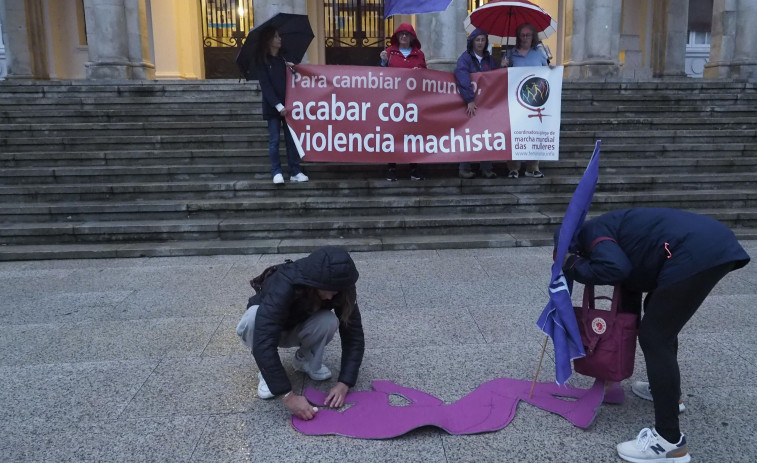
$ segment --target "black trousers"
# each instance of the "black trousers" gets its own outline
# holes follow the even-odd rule
[[[678,403],[681,395],[679,366],[677,361],[678,341],[677,335],[693,315],[717,283],[735,267],[733,262],[717,266],[699,273],[667,287],[656,289],[648,294],[644,304],[644,311],[639,330],[639,342],[644,355],[655,411],[655,428],[659,434],[671,443],[679,442],[680,434],[678,411]]]

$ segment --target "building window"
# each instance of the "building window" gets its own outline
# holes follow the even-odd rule
[[[689,31],[687,46],[706,45],[710,45],[710,31]]]

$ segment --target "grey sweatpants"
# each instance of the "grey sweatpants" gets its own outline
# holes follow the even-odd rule
[[[338,327],[338,320],[335,314],[329,310],[320,310],[295,327],[290,331],[282,331],[279,340],[279,347],[300,347],[300,352],[310,369],[316,371],[321,368],[325,346],[333,339]],[[253,348],[253,336],[256,316],[259,306],[255,305],[248,308],[238,324],[236,331],[242,342],[251,349]]]

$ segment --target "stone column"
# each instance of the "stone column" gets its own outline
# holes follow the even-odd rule
[[[143,59],[143,51],[149,48],[143,37],[147,34],[145,4],[144,0],[84,0],[89,60],[85,65],[88,79],[142,79],[150,77],[154,72],[154,66]]]
[[[253,17],[254,25],[256,26],[262,23],[278,13],[307,14],[306,2],[294,0],[271,0],[267,1],[254,1],[253,4],[254,19]]]
[[[466,50],[467,42],[467,35],[464,29],[463,23],[467,15],[467,0],[453,0],[447,9],[442,12],[416,15],[416,31],[429,68],[444,71],[454,71],[459,56]]]
[[[89,60],[85,65],[88,79],[129,79],[131,75],[130,68],[128,39],[125,9],[125,0],[84,0]]]
[[[715,0],[713,7],[710,60],[705,66],[704,73],[704,78],[735,78],[752,80],[757,79],[757,25],[757,3],[753,0]]]
[[[7,79],[32,79],[34,76],[32,70],[32,55],[30,45],[29,34],[27,26],[27,15],[24,2],[20,2],[12,0],[0,0],[0,22],[4,25],[3,38],[5,45],[7,69]]]
[[[688,12],[689,0],[658,0],[653,3],[653,16],[651,53],[653,73],[654,77],[686,77],[685,66],[686,45],[688,33]]]
[[[125,9],[127,37],[128,57],[131,68],[131,79],[155,79],[155,67],[150,58],[149,33],[147,23],[148,21],[147,16],[149,12],[145,0],[127,0],[125,3]]]
[[[7,74],[6,55],[5,48],[4,44],[6,40],[3,35],[2,26],[4,15],[4,4],[2,0],[0,0],[0,80],[4,80]]]
[[[611,77],[619,75],[619,49],[621,25],[621,2],[614,0],[566,0],[565,51],[563,63],[565,67],[565,76],[570,79]]]

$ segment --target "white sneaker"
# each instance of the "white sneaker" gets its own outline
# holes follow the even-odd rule
[[[332,374],[328,367],[322,364],[318,370],[312,372],[306,359],[301,355],[299,349],[295,354],[295,355],[292,361],[293,368],[297,371],[306,372],[310,378],[316,381],[322,381],[331,378]]]
[[[307,182],[310,178],[303,173],[301,172],[296,175],[290,177],[290,181],[293,182]]]
[[[686,463],[692,459],[688,453],[685,435],[681,434],[681,437],[678,443],[672,444],[656,433],[654,428],[643,428],[636,439],[618,444],[617,449],[618,455],[623,459],[635,463]]]
[[[652,401],[653,399],[650,386],[648,382],[636,381],[632,383],[632,392],[639,397],[648,400]],[[679,400],[679,414],[685,412],[685,406],[682,400]]]
[[[273,183],[276,184],[283,184],[285,183],[283,175],[279,173],[279,174],[274,175],[273,179]]]
[[[270,399],[274,397],[274,396],[270,391],[261,373],[259,371],[258,376],[259,381],[257,389],[258,397],[262,399]]]

